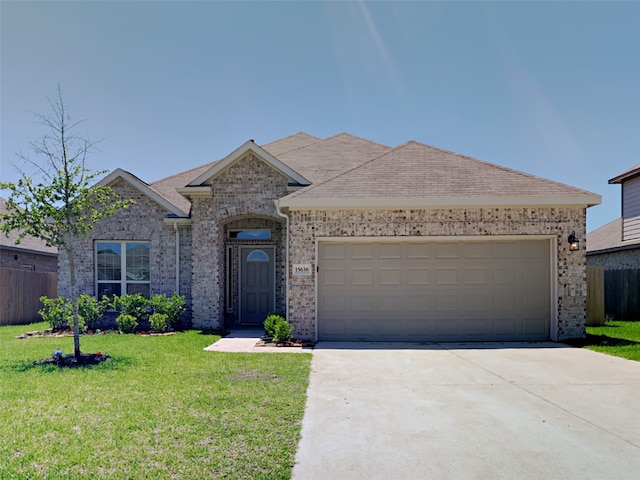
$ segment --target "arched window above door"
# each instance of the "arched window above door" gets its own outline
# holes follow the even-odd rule
[[[268,262],[269,260],[268,256],[264,251],[260,250],[252,250],[247,257],[247,261],[250,262]]]

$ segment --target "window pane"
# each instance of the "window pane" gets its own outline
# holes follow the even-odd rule
[[[241,231],[231,231],[229,235],[231,239],[232,238],[251,240],[267,240],[271,238],[271,230],[243,230]]]
[[[121,244],[113,242],[98,242],[96,247],[97,253],[97,276],[98,280],[121,280]]]
[[[253,250],[247,257],[247,261],[250,262],[266,262],[269,260],[267,255],[264,251],[260,250]]]
[[[149,284],[127,283],[127,294],[140,294],[148,298],[150,297],[150,286]]]
[[[121,295],[121,283],[98,283],[97,288],[97,298],[101,298],[106,295],[110,297],[114,295],[119,296]]]
[[[150,246],[149,242],[128,242],[126,245],[126,258],[127,280],[146,281],[150,280],[149,273],[149,254]]]

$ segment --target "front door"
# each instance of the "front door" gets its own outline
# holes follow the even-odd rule
[[[274,310],[275,287],[274,252],[274,247],[241,247],[240,310],[240,324],[262,324],[269,312]]]

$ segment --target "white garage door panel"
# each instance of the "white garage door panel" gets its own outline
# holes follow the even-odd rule
[[[318,304],[318,324],[319,338],[325,340],[462,340],[541,340],[549,338],[550,308],[550,273],[549,242],[545,240],[494,240],[489,241],[425,242],[371,242],[319,243]]]

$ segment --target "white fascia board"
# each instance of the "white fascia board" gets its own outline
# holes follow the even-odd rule
[[[282,173],[296,183],[308,186],[311,182],[276,158],[261,147],[257,145],[250,139],[223,159],[215,163],[212,167],[190,183],[189,186],[197,186],[218,175],[232,165],[236,161],[244,156],[249,152],[252,152],[274,168]]]
[[[186,186],[188,187],[177,188],[176,191],[180,194],[188,199],[195,198],[197,197],[202,198],[211,197],[212,193],[212,186]]]
[[[601,203],[601,195],[578,195],[576,196],[521,196],[497,197],[493,196],[483,197],[435,197],[413,198],[363,198],[359,197],[341,198],[334,197],[326,198],[306,198],[302,197],[283,198],[279,200],[279,206],[294,209],[308,208],[313,209],[321,208],[342,209],[368,209],[423,208],[446,207],[456,208],[499,207],[531,207],[535,206],[556,207],[590,207]]]
[[[185,213],[173,204],[153,190],[147,184],[128,172],[119,168],[118,168],[100,180],[96,185],[103,186],[107,186],[109,185],[119,178],[121,178],[147,196],[152,200],[170,212],[178,217],[184,217]]]

